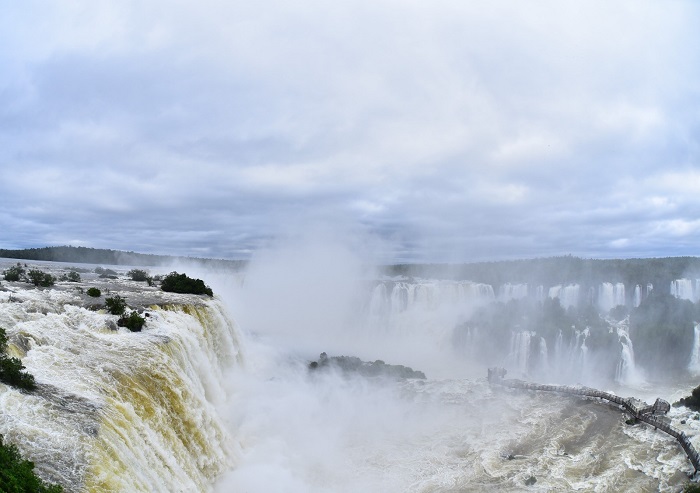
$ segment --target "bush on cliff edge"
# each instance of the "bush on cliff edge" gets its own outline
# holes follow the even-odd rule
[[[189,294],[205,294],[209,296],[213,296],[213,291],[200,279],[194,279],[189,277],[185,274],[180,274],[176,272],[171,272],[162,280],[161,287],[162,291]]]

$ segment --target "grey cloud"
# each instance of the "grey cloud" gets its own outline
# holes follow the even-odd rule
[[[445,1],[434,3],[337,2],[322,5],[306,1],[290,3],[209,2],[195,8],[184,4],[109,3],[55,8],[42,15],[34,4],[10,9],[0,56],[0,222],[3,248],[79,242],[85,245],[164,253],[206,252],[214,257],[247,255],[293,224],[304,225],[306,220],[354,222],[385,239],[386,256],[401,260],[463,260],[572,253],[586,256],[689,255],[700,236],[692,222],[700,211],[696,193],[677,184],[697,181],[699,115],[698,66],[696,23],[700,10],[693,2],[624,2],[524,3],[503,1],[484,4]],[[30,36],[29,21],[43,27],[45,37]]]

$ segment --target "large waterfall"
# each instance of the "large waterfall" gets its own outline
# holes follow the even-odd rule
[[[340,302],[338,278],[320,271],[318,285],[298,286],[306,270],[286,274],[280,283],[277,269],[267,276],[249,274],[244,284],[214,299],[169,294],[119,281],[111,288],[148,313],[146,329],[138,334],[114,327],[115,317],[89,307],[94,302],[66,283],[49,291],[3,286],[0,292],[0,325],[8,330],[11,350],[37,378],[39,390],[24,394],[0,383],[0,433],[36,464],[41,477],[63,484],[69,493],[287,491],[291,493],[417,491],[522,491],[534,476],[538,488],[550,491],[679,491],[688,461],[670,440],[661,440],[647,430],[621,426],[618,416],[594,404],[558,396],[496,391],[486,383],[484,362],[507,365],[511,376],[589,384],[587,378],[601,368],[613,369],[607,384],[622,390],[637,383],[639,373],[627,319],[606,325],[554,324],[519,316],[512,325],[481,325],[490,306],[497,318],[520,306],[548,307],[554,315],[572,312],[583,303],[602,310],[623,300],[623,291],[614,284],[582,288],[575,284],[551,287],[521,284],[491,285],[460,281],[396,278],[370,282],[360,277],[357,298]],[[350,354],[369,362],[408,365],[425,372],[428,378],[394,380],[310,369],[309,360],[317,358],[321,347],[331,355]],[[689,368],[700,367],[700,328],[697,324]],[[685,414],[676,414],[674,425],[690,434],[696,424]],[[221,300],[226,299],[245,331],[232,322]],[[599,356],[603,346],[612,348],[609,361]]]
[[[206,301],[186,295],[162,295],[160,305],[147,310],[147,330],[138,334],[115,328],[113,316],[83,308],[83,297],[74,291],[19,290],[15,292],[0,292],[0,326],[6,328],[12,354],[21,358],[28,371],[34,375],[39,387],[35,393],[25,394],[0,383],[0,434],[18,445],[22,453],[36,463],[39,474],[50,481],[61,483],[69,492],[139,492],[210,491],[215,478],[235,463],[234,442],[215,409],[224,397],[224,370],[237,364],[239,347],[238,331],[218,300]]]

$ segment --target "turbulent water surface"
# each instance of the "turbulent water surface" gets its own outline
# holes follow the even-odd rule
[[[39,383],[39,391],[29,395],[0,384],[0,432],[36,463],[39,474],[76,492],[241,492],[296,492],[643,491],[679,491],[692,467],[674,439],[643,425],[628,426],[618,407],[573,397],[489,387],[485,368],[471,363],[453,347],[452,329],[471,303],[507,296],[524,296],[527,291],[512,284],[498,291],[471,283],[402,282],[398,290],[381,283],[370,289],[367,303],[350,302],[349,310],[363,317],[323,318],[323,332],[313,328],[322,309],[305,319],[286,316],[285,299],[264,297],[257,306],[268,306],[263,316],[241,308],[254,306],[252,278],[214,299],[164,293],[129,281],[101,281],[86,275],[81,287],[99,283],[149,314],[142,334],[114,328],[115,317],[89,308],[93,301],[68,282],[49,289],[28,289],[27,284],[3,282],[0,294],[0,326],[7,329],[12,354],[20,358]],[[308,363],[322,350],[409,365],[426,373],[427,379],[392,379],[309,369]],[[691,382],[668,384],[621,378],[604,389],[653,401],[656,396],[673,401],[690,390]],[[541,358],[556,350],[543,345],[535,333],[514,334],[507,360],[513,371],[528,367],[519,348],[536,346]],[[700,428],[692,413],[674,408],[670,413],[674,426],[693,436]],[[633,371],[630,335],[621,333],[620,339],[629,342],[620,373]],[[604,286],[601,305],[619,295],[620,287]],[[320,291],[309,306],[327,306]],[[572,296],[573,288],[558,287],[557,294]],[[240,310],[242,329],[230,318]],[[540,379],[555,378],[552,373],[540,372]]]

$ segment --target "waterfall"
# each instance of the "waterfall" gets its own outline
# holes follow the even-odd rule
[[[558,367],[563,357],[563,334],[561,329],[560,329],[556,338],[554,348],[555,360]]]
[[[237,366],[239,359],[238,330],[218,300],[205,301],[195,296],[148,293],[162,298],[162,304],[149,308],[145,331],[139,333],[109,329],[116,317],[80,307],[82,298],[67,291],[47,290],[20,290],[12,293],[14,303],[0,297],[0,326],[6,328],[12,353],[21,358],[28,371],[35,376],[39,389],[26,395],[0,383],[0,434],[18,445],[22,454],[36,463],[38,474],[47,480],[65,485],[66,491],[110,492],[115,491],[211,491],[214,479],[232,466],[235,455],[231,438],[215,410],[224,398],[224,370]],[[136,299],[137,293],[127,292],[128,300]]]
[[[640,306],[642,300],[641,287],[640,285],[636,285],[634,290],[633,299],[633,305],[635,308]]]
[[[688,370],[694,373],[700,373],[700,323],[694,323],[694,334],[693,347],[691,353],[690,360],[688,366]]]
[[[536,290],[535,297],[537,301],[543,301],[545,298],[544,290],[544,286],[540,285],[541,286],[537,286]]]
[[[369,308],[371,316],[380,316],[383,314],[387,301],[387,294],[386,287],[384,283],[378,283],[374,288],[370,300]]]
[[[546,341],[544,337],[540,337],[539,346],[539,368],[542,373],[547,373],[549,370],[549,363],[548,350],[547,346]]]
[[[558,285],[550,288],[548,296],[551,298],[558,298],[562,307],[565,308],[574,307],[578,306],[580,286],[577,283],[565,286]]]
[[[434,311],[446,306],[459,306],[492,301],[496,298],[492,286],[468,281],[423,281],[411,282],[400,281],[396,282],[380,282],[373,288],[369,301],[369,313],[376,316],[381,315],[395,316],[408,311]]]
[[[499,291],[498,299],[505,302],[514,299],[520,299],[528,297],[528,284],[515,284],[507,283],[500,286]]]
[[[598,307],[603,312],[607,312],[616,306],[626,304],[625,293],[625,287],[623,283],[618,283],[614,284],[606,282],[600,285],[598,296]]]
[[[643,379],[635,364],[634,352],[633,345],[626,328],[621,327],[617,327],[617,332],[621,346],[620,359],[616,368],[616,372],[615,381],[627,385],[633,385],[641,383]]]
[[[516,369],[521,374],[528,374],[530,355],[531,338],[535,333],[528,331],[519,331],[517,332],[512,332],[510,343],[510,352],[508,358],[508,365]]]
[[[694,288],[694,284],[692,280],[688,279],[678,279],[671,282],[670,287],[670,294],[675,297],[681,299],[685,299],[694,302],[698,301],[699,294]],[[700,280],[696,280],[696,285]]]

